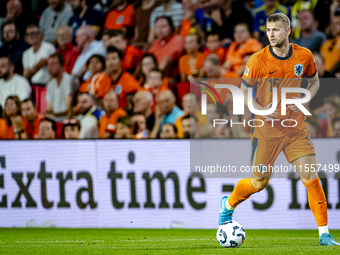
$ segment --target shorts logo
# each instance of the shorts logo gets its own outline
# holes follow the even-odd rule
[[[249,68],[246,66],[245,68],[244,75],[248,76],[249,72]]]
[[[118,17],[117,21],[117,25],[118,25],[122,24],[124,20],[124,16],[122,15]]]
[[[122,91],[122,85],[120,84],[116,86],[115,89],[116,94],[119,95]]]
[[[296,76],[301,76],[303,72],[303,65],[302,64],[298,64],[294,66],[294,71]]]

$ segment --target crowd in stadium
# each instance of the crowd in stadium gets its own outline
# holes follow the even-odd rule
[[[230,93],[221,93],[222,106],[209,101],[207,107],[207,116],[200,115],[200,98],[191,85],[203,78],[206,83],[217,83],[226,79],[238,86],[247,61],[252,54],[260,50],[268,44],[265,25],[267,16],[280,11],[291,18],[291,42],[307,48],[313,52],[320,80],[320,89],[309,105],[312,116],[307,118],[309,131],[312,137],[340,137],[340,0],[238,0],[138,0],[2,0],[0,6],[0,112],[0,139],[52,139],[121,138],[141,139],[154,138],[249,138],[249,128],[224,125],[218,128],[213,128],[213,120],[218,118],[238,120],[239,116],[232,116],[232,98]]]

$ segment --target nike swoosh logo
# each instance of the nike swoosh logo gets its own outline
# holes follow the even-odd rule
[[[276,70],[272,72],[269,72],[269,74],[272,74],[276,72],[277,71],[279,70]]]
[[[325,201],[319,202],[317,203],[320,204],[326,202],[326,199]]]

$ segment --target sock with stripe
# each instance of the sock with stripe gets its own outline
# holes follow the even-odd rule
[[[308,200],[311,211],[312,211],[319,229],[320,234],[321,233],[328,233],[328,228],[327,203],[325,195],[323,190],[321,186],[319,178],[304,184],[307,189],[308,195]]]

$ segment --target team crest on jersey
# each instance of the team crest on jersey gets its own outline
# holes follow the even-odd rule
[[[300,76],[303,74],[303,65],[302,64],[298,64],[294,66],[294,69],[295,75]]]
[[[117,21],[117,25],[119,25],[123,23],[124,17],[123,15],[122,15],[118,17]]]
[[[122,91],[122,85],[120,84],[116,86],[115,89],[116,94],[119,95]]]
[[[245,68],[244,75],[248,76],[249,72],[249,68],[246,66]]]

